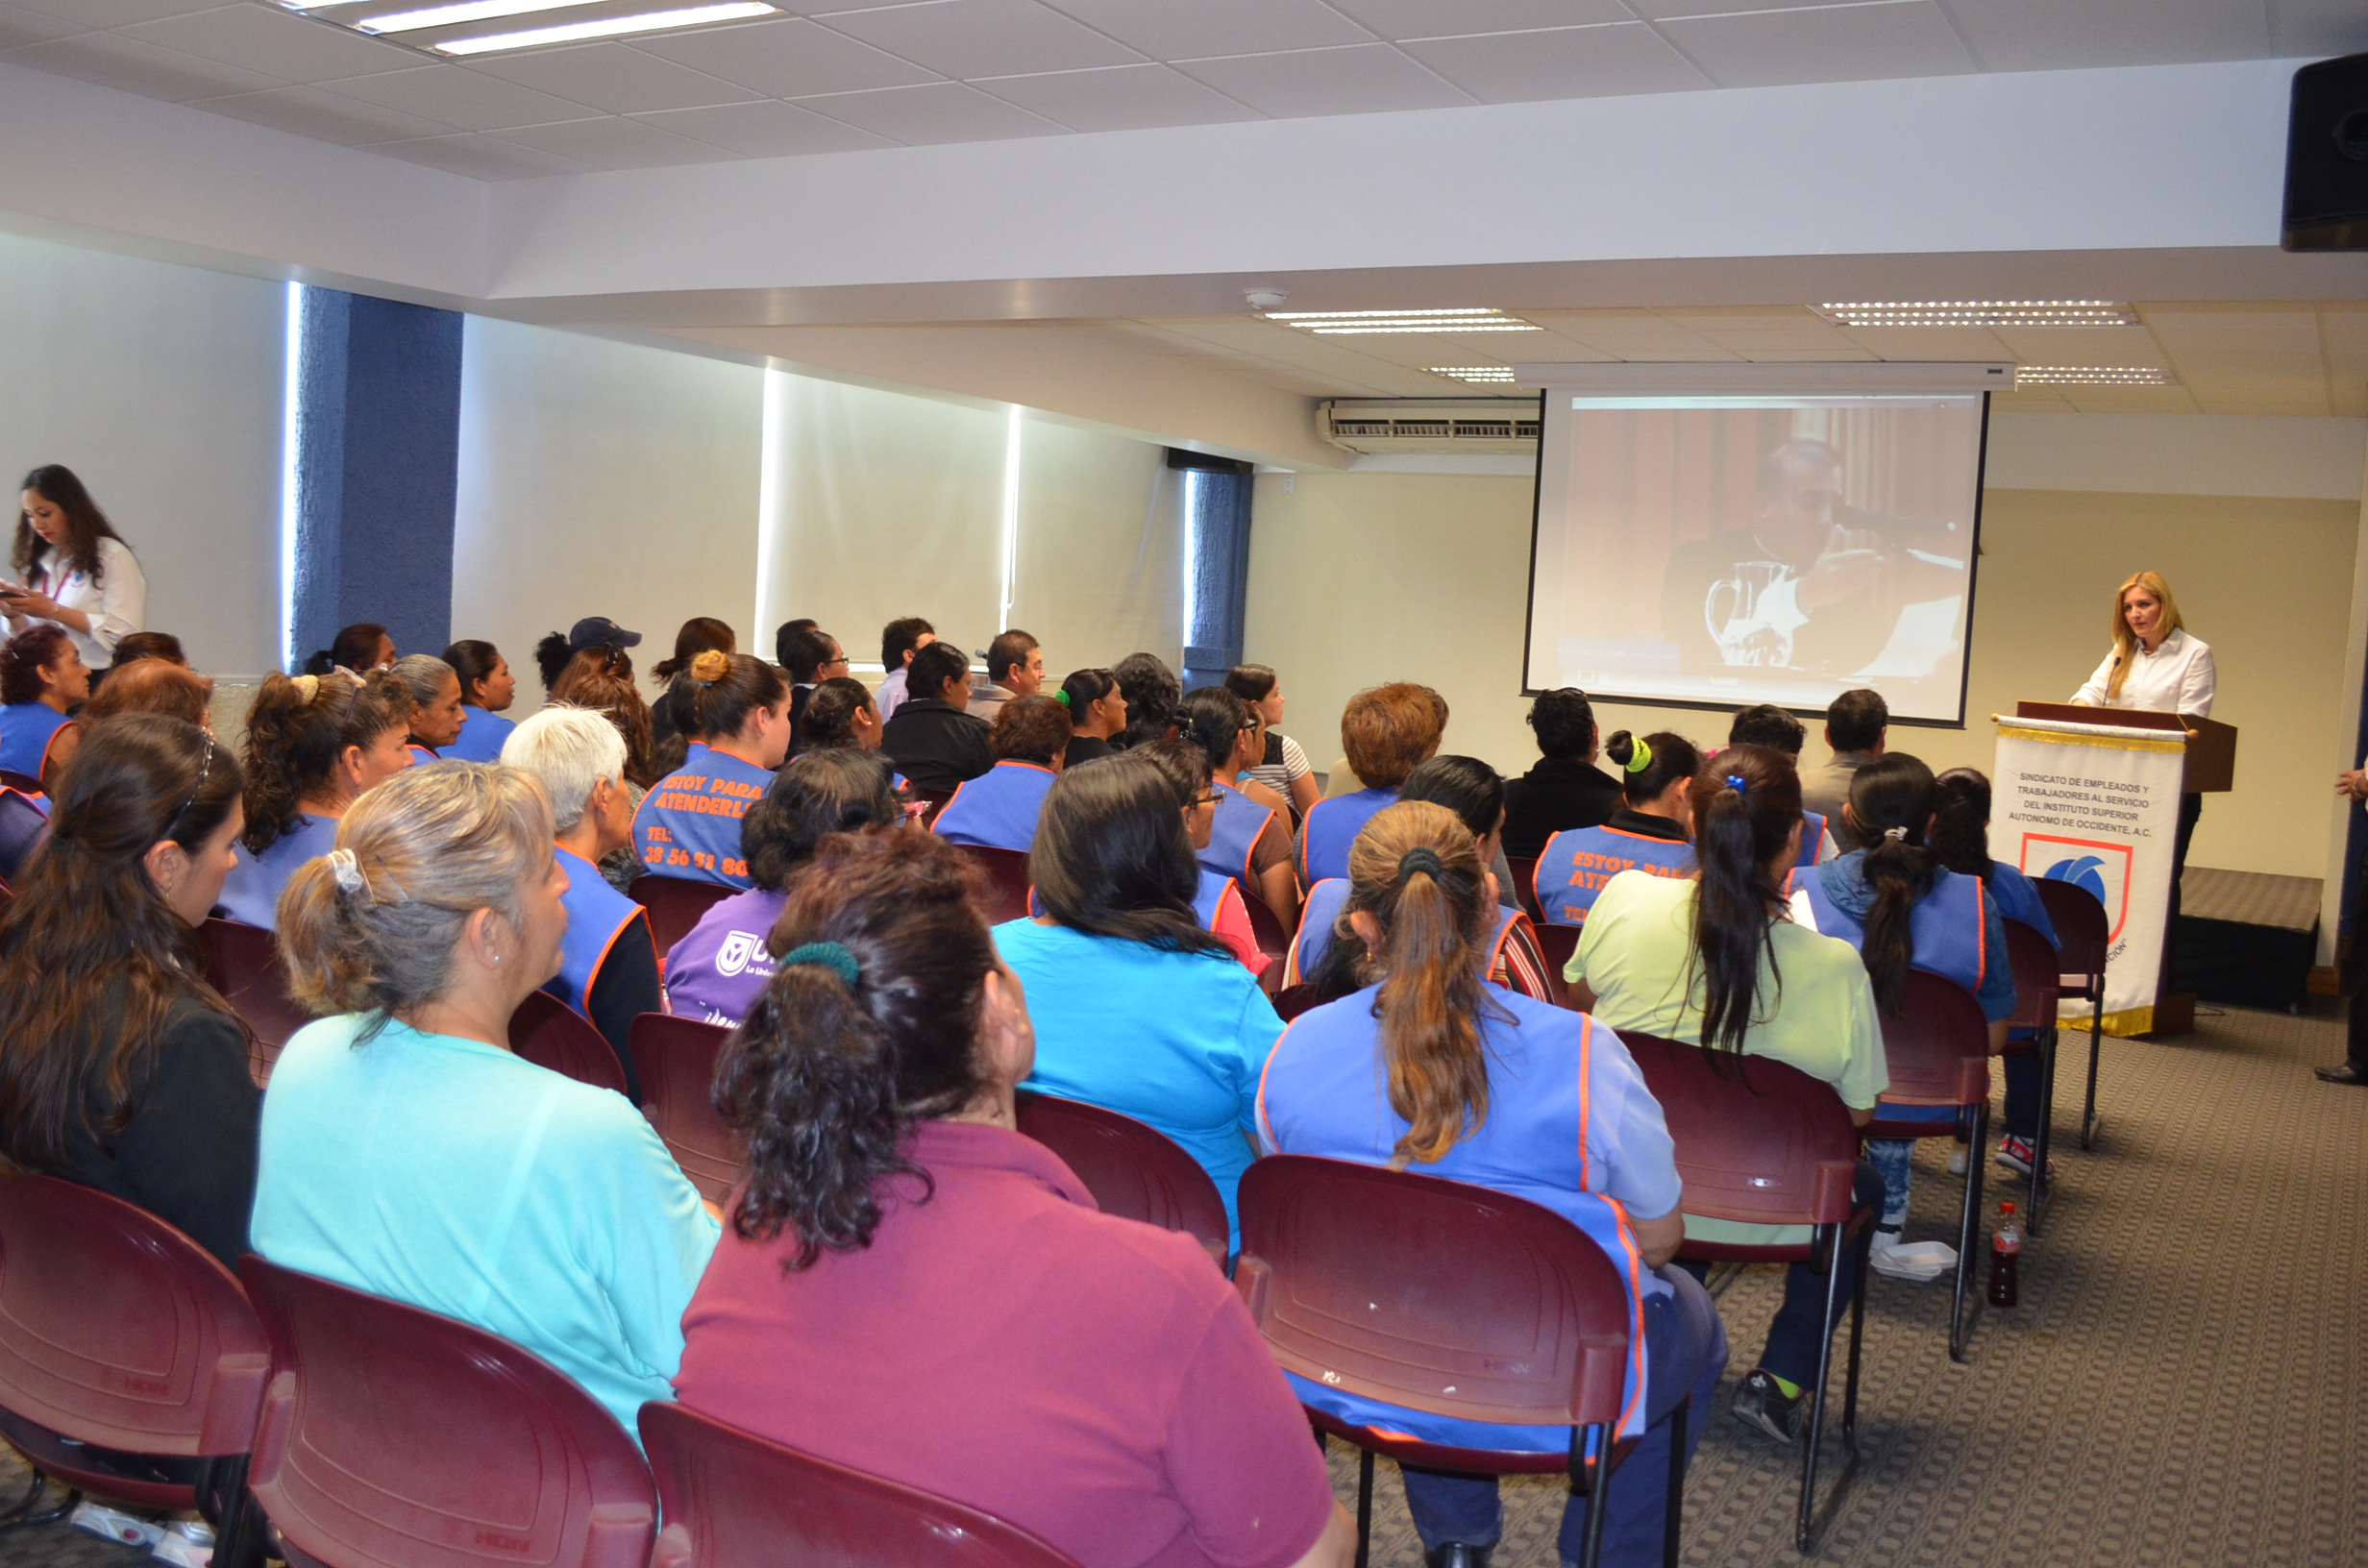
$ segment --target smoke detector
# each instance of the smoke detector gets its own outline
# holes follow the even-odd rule
[[[1288,293],[1275,289],[1254,288],[1245,291],[1245,299],[1253,309],[1262,312],[1274,310],[1288,302]]]

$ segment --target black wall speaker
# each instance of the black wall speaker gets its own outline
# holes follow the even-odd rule
[[[2282,243],[2285,250],[2368,250],[2368,53],[2317,62],[2295,72],[2292,89]]]

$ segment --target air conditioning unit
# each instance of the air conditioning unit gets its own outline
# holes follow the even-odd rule
[[[1341,400],[1322,403],[1319,410],[1320,433],[1331,443],[1359,453],[1434,453],[1535,454],[1538,442],[1541,404],[1536,398],[1477,398],[1434,400]]]

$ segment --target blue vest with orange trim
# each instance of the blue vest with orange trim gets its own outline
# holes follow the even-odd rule
[[[1327,878],[1311,889],[1302,906],[1301,924],[1294,943],[1291,968],[1286,976],[1287,983],[1297,984],[1311,976],[1335,940],[1334,929],[1351,886],[1345,878]],[[1493,936],[1490,978],[1500,985],[1508,983],[1506,945],[1512,938],[1517,922],[1526,919],[1518,907],[1502,907]]]
[[[634,919],[647,919],[642,906],[611,886],[593,863],[562,846],[555,850],[570,881],[561,900],[569,920],[562,940],[560,972],[541,988],[588,1017],[588,995],[616,940]]]
[[[999,762],[985,773],[961,784],[934,820],[931,830],[951,843],[1029,851],[1045,798],[1058,775],[1051,770],[1033,763],[1007,759]]]
[[[1556,832],[1549,840],[1536,866],[1534,888],[1545,924],[1581,926],[1603,887],[1621,870],[1639,870],[1665,877],[1680,878],[1693,875],[1697,868],[1690,843],[1659,839],[1605,825]]]
[[[1210,846],[1197,851],[1198,863],[1206,870],[1253,887],[1257,881],[1251,862],[1255,845],[1273,817],[1272,809],[1262,806],[1236,788],[1220,780],[1212,784],[1220,799],[1213,819]]]
[[[1467,1182],[1539,1203],[1571,1220],[1609,1257],[1629,1290],[1632,1334],[1622,1433],[1640,1432],[1647,1407],[1641,1299],[1669,1294],[1670,1286],[1645,1267],[1621,1205],[1598,1194],[1606,1177],[1600,1157],[1589,1154],[1590,1139],[1609,1136],[1595,1121],[1594,1077],[1630,1060],[1615,1035],[1590,1017],[1494,988],[1490,998],[1511,1017],[1482,1016],[1480,1026],[1491,1089],[1488,1119],[1435,1163],[1409,1167],[1418,1173]],[[1390,1106],[1386,1075],[1379,1071],[1379,1022],[1373,1016],[1375,987],[1305,1013],[1291,1024],[1270,1054],[1260,1084],[1258,1122],[1263,1145],[1273,1151],[1387,1165],[1409,1124]],[[1360,1396],[1286,1373],[1300,1402],[1344,1419],[1441,1443],[1514,1452],[1559,1452],[1569,1445],[1569,1428],[1501,1425],[1433,1415]]]
[[[408,767],[418,767],[441,760],[438,751],[415,742],[407,743],[407,750],[409,756]]]
[[[498,763],[502,747],[516,726],[513,721],[472,705],[463,704],[464,723],[459,736],[439,754],[453,759],[488,763]]]
[[[746,889],[752,885],[741,842],[741,821],[774,779],[775,773],[698,742],[689,746],[683,768],[663,779],[647,794],[634,819],[634,846],[637,858],[653,873]]]
[[[1815,866],[1826,840],[1828,829],[1825,817],[1819,813],[1804,811],[1801,843],[1795,865],[1804,868]]]
[[[1970,993],[1978,993],[1987,962],[1984,887],[1980,878],[1940,870],[1931,890],[1911,909],[1912,967],[1937,973],[1962,986]],[[1822,873],[1811,871],[1793,877],[1793,890],[1805,893],[1820,934],[1837,937],[1862,950],[1865,929],[1861,919],[1846,913],[1826,892]]]
[[[56,736],[74,721],[38,700],[0,706],[0,769],[39,779]]]
[[[1320,801],[1307,815],[1302,830],[1301,882],[1309,887],[1325,878],[1345,878],[1348,874],[1348,852],[1355,839],[1373,816],[1397,800],[1397,789],[1369,788],[1342,796]]]

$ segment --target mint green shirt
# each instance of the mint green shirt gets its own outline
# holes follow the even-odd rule
[[[1772,923],[1762,962],[1757,1016],[1745,1040],[1744,1054],[1770,1056],[1835,1087],[1845,1106],[1869,1110],[1889,1083],[1871,982],[1856,948],[1783,919]],[[1690,963],[1697,882],[1626,870],[1611,878],[1597,897],[1565,978],[1586,983],[1596,998],[1593,1015],[1616,1031],[1632,1030],[1697,1044],[1701,1042],[1702,978]],[[1808,1238],[1808,1228],[1748,1224],[1687,1215],[1687,1235],[1698,1239],[1755,1244],[1796,1244]]]
[[[358,1046],[364,1016],[321,1019],[296,1033],[277,1062],[264,1102],[251,1244],[271,1262],[470,1322],[535,1352],[590,1390],[638,1441],[635,1417],[642,1402],[668,1399],[682,1349],[680,1318],[721,1231],[643,1115],[619,1094],[575,1082],[487,1043],[422,1032],[397,1021]]]

